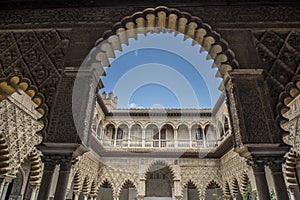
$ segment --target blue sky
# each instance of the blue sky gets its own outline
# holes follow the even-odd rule
[[[104,84],[104,88],[99,93],[113,91],[118,98],[118,108],[135,107],[182,108],[207,108],[213,106],[220,94],[218,88],[222,80],[215,77],[217,69],[212,67],[212,60],[206,60],[207,52],[200,53],[200,45],[191,46],[192,39],[188,39],[184,41],[183,35],[179,34],[175,36],[174,33],[149,34],[147,35],[138,35],[138,40],[130,39],[129,45],[123,45],[123,52],[115,51],[116,58],[110,60],[112,66],[105,68],[107,76],[101,78]]]

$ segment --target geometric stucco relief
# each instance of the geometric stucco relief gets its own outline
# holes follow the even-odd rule
[[[270,89],[270,93],[272,100],[272,105],[274,109],[278,102],[278,98],[279,94],[283,91],[287,83],[291,81],[292,77],[300,72],[299,63],[300,65],[300,32],[296,30],[288,31],[271,31],[257,32],[253,33],[257,51],[263,63],[264,68],[266,75],[266,79],[268,86]]]
[[[70,29],[65,29],[57,30],[49,29],[47,30],[22,30],[6,31],[0,32],[0,77],[5,77],[11,74],[21,73],[24,77],[29,78],[32,83],[38,87],[40,92],[44,94],[46,98],[45,101],[49,107],[52,105],[55,92],[59,78],[62,72],[64,59],[67,47],[69,43],[70,33],[71,33]]]

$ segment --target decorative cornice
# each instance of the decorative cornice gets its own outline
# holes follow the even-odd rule
[[[0,12],[0,24],[5,26],[14,24],[25,25],[43,25],[57,23],[59,24],[64,23],[71,24],[81,22],[91,23],[92,22],[108,22],[112,23],[129,14],[144,8],[157,6],[157,4],[150,3],[146,4],[143,2],[142,4],[130,6],[126,5],[115,7],[105,7],[101,6],[97,7],[94,5],[84,7],[77,6],[79,7],[62,6],[58,8],[30,9],[24,9],[17,7]],[[293,5],[286,3],[282,5],[275,5],[245,6],[241,5],[229,6],[221,6],[217,5],[211,6],[187,5],[183,6],[179,2],[178,7],[184,11],[191,12],[192,14],[200,17],[206,21],[216,23],[249,22],[253,23],[258,21],[263,22],[270,22],[275,24],[281,22],[299,22],[299,5]],[[175,5],[167,5],[173,7]]]

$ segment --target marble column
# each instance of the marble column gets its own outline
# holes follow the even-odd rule
[[[71,158],[66,158],[62,160],[61,160],[60,164],[59,175],[56,189],[54,197],[55,200],[65,200],[67,191],[68,182],[71,169],[72,164],[71,159],[73,158],[69,157]]]
[[[161,148],[161,129],[159,127],[159,148]]]
[[[45,161],[44,162],[44,169],[42,178],[41,182],[40,191],[38,195],[38,200],[44,200],[48,199],[50,192],[51,188],[51,184],[54,171],[55,167],[56,167],[56,163],[53,161],[51,160],[47,161],[49,160]]]
[[[32,190],[30,200],[35,200],[38,192],[38,188],[40,187],[36,186],[32,186]]]
[[[192,139],[191,132],[191,128],[189,128],[189,144],[191,148],[192,146]]]
[[[144,149],[145,145],[146,131],[146,129],[144,128],[142,128],[142,146]],[[148,135],[147,137],[149,137]]]
[[[205,149],[207,147],[206,140],[206,136],[205,131],[202,127],[201,129],[203,137],[203,145]]]
[[[11,181],[9,181],[5,180],[4,185],[1,196],[1,200],[5,200],[6,195],[8,187]]]
[[[74,192],[74,200],[78,200],[79,198],[79,193],[78,192]]]
[[[10,182],[7,182],[7,180],[4,184],[3,190],[1,196],[1,200],[5,200],[6,195],[8,187]]]
[[[177,148],[178,146],[178,129],[174,129],[174,147]]]
[[[2,195],[5,183],[6,182],[5,179],[3,179],[1,180],[0,191],[0,198]]]
[[[8,187],[12,180],[16,178],[16,176],[8,175],[4,175],[6,176],[0,179],[1,180],[0,195],[0,199],[3,200],[5,199]]]
[[[270,199],[270,195],[268,187],[268,185],[265,172],[265,162],[261,161],[258,161],[254,163],[253,162],[252,166],[254,177],[257,188],[257,192],[259,199],[264,200]]]
[[[86,200],[88,200],[88,194],[85,194],[83,199]]]
[[[294,190],[294,188],[290,188],[289,191],[290,196],[290,200],[296,200]]]
[[[40,188],[38,187],[35,195],[35,199],[33,200],[37,200],[38,196],[38,195]]]
[[[283,174],[282,167],[283,160],[276,160],[269,163],[269,167],[271,171],[274,183],[277,200],[287,200],[288,198],[288,193],[284,178]]]
[[[114,147],[116,147],[117,133],[117,128],[115,128],[114,139]]]
[[[127,143],[128,147],[127,145],[128,149],[130,146],[130,142],[131,132],[131,128],[129,128],[128,131],[128,145]]]

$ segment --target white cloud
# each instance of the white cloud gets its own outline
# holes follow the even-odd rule
[[[131,103],[127,106],[130,108],[137,108],[138,105],[135,103]]]

